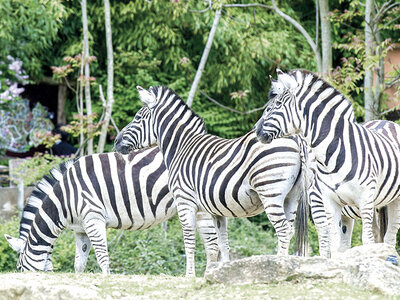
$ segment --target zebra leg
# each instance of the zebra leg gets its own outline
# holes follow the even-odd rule
[[[400,227],[400,199],[396,199],[387,205],[388,221],[387,227],[387,231],[384,237],[384,243],[386,243],[395,246],[396,244],[396,238],[398,230]]]
[[[342,214],[341,217],[341,224],[340,235],[341,239],[339,251],[343,252],[351,248],[351,240],[354,224],[354,219],[353,219]]]
[[[277,255],[288,255],[290,240],[294,233],[294,229],[289,222],[286,217],[283,206],[284,201],[280,198],[269,199],[265,199],[265,197],[261,197],[262,201],[264,205],[264,209],[266,213],[268,218],[272,224],[275,230],[276,234],[278,238],[278,250]]]
[[[230,260],[229,255],[229,246],[228,233],[227,224],[228,226],[227,218],[222,216],[214,216],[213,219],[215,228],[217,229],[219,247],[221,255],[220,259],[222,262],[226,262]]]
[[[208,213],[202,212],[198,212],[196,215],[196,223],[199,234],[202,239],[204,244],[207,257],[207,265],[206,270],[212,262],[217,262],[219,249],[218,246],[218,238],[215,226],[214,225],[213,218]]]
[[[313,184],[310,188],[309,193],[309,198],[311,209],[311,215],[318,234],[319,250],[320,256],[326,257],[330,258],[330,243],[329,228],[329,224],[327,218],[323,201],[321,197],[321,193],[318,186]]]
[[[375,242],[372,226],[374,215],[374,200],[373,202],[374,189],[370,189],[372,190],[369,190],[365,193],[363,193],[367,195],[362,195],[360,199],[361,199],[360,204],[360,211],[362,223],[362,241],[364,245],[367,244],[371,244]]]
[[[384,241],[384,236],[386,232],[381,233],[380,219],[378,219],[382,216],[379,216],[380,212],[379,208],[374,210],[374,215],[373,219],[372,228],[375,242],[378,243],[383,243]]]
[[[53,265],[51,260],[52,256],[53,247],[54,245],[51,246],[51,251],[48,256],[45,266],[44,271],[47,272],[53,272],[54,270]]]
[[[97,261],[101,269],[103,274],[110,274],[109,261],[108,250],[107,246],[106,225],[104,220],[97,218],[92,218],[84,222],[84,228],[87,235],[92,245],[96,255]]]
[[[342,226],[341,213],[342,208],[333,198],[329,198],[324,201],[325,210],[328,224],[329,224],[330,247],[331,253],[331,257],[335,257],[335,255],[339,252],[341,243],[341,224]]]
[[[87,236],[85,232],[75,232],[76,251],[74,267],[76,273],[80,273],[84,272],[91,246],[91,243],[88,236]]]
[[[180,201],[178,196],[176,199],[177,206],[177,210],[181,225],[182,226],[186,258],[186,277],[195,277],[195,262],[194,258],[196,238],[196,217],[197,207],[194,207],[188,204],[186,200]]]

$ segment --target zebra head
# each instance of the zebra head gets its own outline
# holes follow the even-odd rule
[[[156,142],[155,133],[151,130],[152,118],[150,108],[155,103],[156,99],[155,88],[150,87],[150,89],[146,90],[139,86],[138,87],[139,95],[142,102],[146,105],[141,108],[136,114],[134,118],[128,125],[123,128],[117,136],[114,145],[115,150],[120,153],[125,154],[129,153],[133,149],[138,149],[153,146]]]
[[[255,126],[257,136],[260,141],[264,143],[269,143],[274,139],[281,137],[288,136],[297,133],[299,130],[299,116],[296,111],[295,94],[298,84],[294,76],[290,74],[283,73],[281,70],[277,69],[278,78],[277,80],[271,79],[271,89],[269,95],[270,100],[268,105],[264,111],[262,116]]]
[[[26,240],[19,238],[15,238],[5,234],[4,236],[14,251],[18,252],[17,271],[53,271],[53,266],[51,260],[51,254],[44,252],[38,255],[34,251],[30,251]],[[45,258],[42,257],[45,256]]]

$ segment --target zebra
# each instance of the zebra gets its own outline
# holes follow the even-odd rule
[[[400,225],[400,183],[399,168],[400,164],[398,136],[394,139],[380,131],[356,122],[353,109],[350,101],[334,88],[315,74],[302,70],[295,70],[287,73],[277,70],[278,80],[273,80],[270,92],[270,102],[256,126],[257,136],[262,143],[269,143],[278,138],[288,136],[292,134],[299,134],[303,137],[315,156],[317,163],[317,182],[321,195],[324,195],[323,204],[328,221],[332,256],[340,251],[340,237],[341,221],[340,215],[341,207],[348,205],[359,208],[362,221],[362,238],[363,244],[374,243],[374,237],[372,227],[374,208],[380,208],[387,205],[388,221],[387,231],[384,237],[384,242],[392,245],[396,244],[396,234]],[[390,123],[390,127],[397,131],[398,125]]]
[[[106,227],[128,230],[140,230],[153,227],[176,215],[176,206],[167,184],[168,174],[162,156],[157,147],[130,152],[127,156],[116,152],[88,155],[65,163],[51,170],[50,176],[45,176],[37,185],[28,199],[22,215],[18,239],[5,234],[5,237],[13,249],[19,253],[17,267],[18,271],[53,271],[51,256],[56,239],[65,227],[75,231],[76,251],[74,267],[76,272],[84,272],[91,245],[94,248],[98,264],[105,275],[110,273],[106,234]],[[228,236],[225,236],[225,244],[219,241],[212,217],[205,213],[197,213],[198,230],[205,244],[208,265],[216,261],[221,248],[221,261],[229,260]],[[226,228],[220,228],[226,233]],[[226,224],[217,224],[225,227]]]
[[[274,228],[278,238],[278,254],[287,256],[289,243],[293,233],[293,225],[298,199],[305,200],[303,196],[303,174],[301,167],[298,143],[295,138],[284,139],[267,146],[258,142],[254,130],[237,139],[225,139],[206,133],[204,121],[195,114],[175,92],[165,86],[151,87],[148,91],[138,86],[139,96],[144,105],[136,114],[134,118],[118,135],[115,141],[115,150],[125,154],[133,149],[148,147],[157,143],[169,173],[168,185],[177,204],[178,215],[183,229],[186,258],[186,276],[194,276],[194,252],[195,242],[194,233],[195,223],[194,214],[198,211],[205,211],[214,216],[217,223],[222,216],[231,217],[249,217],[265,211]],[[306,222],[306,217],[297,217]],[[302,214],[307,209],[301,209]]]

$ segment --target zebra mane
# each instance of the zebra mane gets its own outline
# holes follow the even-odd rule
[[[310,82],[311,84],[317,81],[323,82],[322,83],[321,88],[319,88],[324,90],[329,88],[333,89],[333,94],[337,95],[341,95],[341,101],[345,101],[351,106],[353,105],[352,104],[350,100],[342,93],[328,82],[317,74],[308,70],[304,69],[295,69],[288,72],[288,74],[295,78],[295,80],[300,84],[304,84],[299,81],[300,78],[304,83],[306,76],[310,76],[313,78]],[[301,74],[301,77],[299,78],[298,74]],[[354,113],[354,108],[353,111]]]
[[[41,206],[44,200],[48,194],[52,192],[54,186],[59,182],[66,171],[73,165],[77,158],[75,158],[62,163],[57,167],[52,168],[49,175],[45,175],[36,185],[30,196],[28,197],[27,202],[23,210],[19,230],[19,238],[26,239],[29,233],[34,218],[36,213]]]
[[[150,87],[149,91],[152,91],[156,96],[158,104],[160,102],[172,102],[170,103],[180,102],[180,105],[185,106],[187,110],[191,112],[191,114],[192,118],[196,118],[200,120],[204,131],[206,132],[206,128],[205,123],[201,117],[193,111],[179,95],[174,91],[168,87],[166,86],[158,86],[154,87]]]

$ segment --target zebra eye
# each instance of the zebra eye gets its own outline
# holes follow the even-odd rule
[[[277,107],[281,107],[284,101],[282,100],[285,100],[281,97],[277,97],[279,98],[276,98],[275,102]]]

